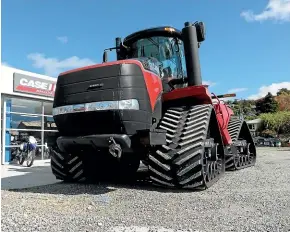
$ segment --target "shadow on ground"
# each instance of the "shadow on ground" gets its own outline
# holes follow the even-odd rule
[[[46,165],[42,166],[37,166],[27,167],[19,165],[12,165],[14,166],[2,167],[4,169],[5,167],[5,170],[1,170],[1,188],[2,190],[27,188],[37,186],[57,183],[59,181],[55,179],[56,178],[52,175],[50,166]]]
[[[78,195],[85,194],[96,195],[105,194],[117,190],[113,188],[109,188],[103,185],[91,184],[82,184],[78,183],[70,184],[62,182],[58,183],[33,187],[20,189],[13,189],[7,190],[11,192],[33,193],[43,194],[62,195]]]
[[[94,195],[103,194],[120,189],[130,189],[150,191],[161,192],[175,192],[177,193],[193,191],[193,190],[185,190],[177,189],[163,188],[158,186],[154,186],[149,180],[147,170],[143,168],[143,170],[139,170],[134,178],[134,180],[129,182],[117,180],[111,179],[96,183],[66,183],[55,179],[51,172],[50,166],[40,166],[38,167],[24,168],[20,169],[14,168],[9,168],[9,171],[18,172],[22,173],[22,175],[18,175],[7,177],[2,178],[2,190],[6,190],[14,192],[25,192],[29,193],[50,194],[74,195],[83,194],[90,194]],[[199,190],[194,190],[195,191],[201,191]]]

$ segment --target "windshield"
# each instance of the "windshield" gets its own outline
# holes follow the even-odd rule
[[[161,73],[161,77],[180,78],[186,78],[186,68],[185,64],[183,42],[177,38],[167,37],[163,37],[157,36],[155,37],[145,38],[137,41],[130,46],[131,50],[130,54],[128,58],[135,58],[148,57],[148,58],[152,57],[158,60],[159,62]]]

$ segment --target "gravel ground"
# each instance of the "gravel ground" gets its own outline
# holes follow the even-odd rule
[[[136,186],[128,186],[112,184],[93,185],[69,184],[60,183],[56,184],[19,190],[1,191],[2,205],[2,231],[43,231],[56,232],[65,231],[69,232],[90,231],[110,232],[127,231],[146,232],[161,231],[165,232],[184,231],[290,231],[290,150],[278,150],[274,148],[258,148],[258,158],[256,166],[236,172],[226,173],[222,179],[206,191],[195,192],[181,191],[170,191],[153,187],[145,183],[141,183]]]

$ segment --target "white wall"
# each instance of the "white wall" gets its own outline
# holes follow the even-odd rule
[[[53,97],[51,97],[39,96],[30,94],[15,92],[13,90],[13,83],[14,81],[13,74],[16,73],[34,77],[44,80],[48,80],[54,82],[58,81],[57,80],[56,78],[51,77],[34,73],[17,69],[1,65],[0,84],[0,104],[2,104],[1,98],[2,98],[1,94],[7,94],[17,96],[30,98],[44,100],[53,101]],[[0,138],[0,145],[1,163],[4,164],[4,156],[3,152],[5,149],[5,147]],[[0,133],[4,132],[4,130],[2,130],[3,125],[0,122]],[[0,106],[0,116],[1,114],[1,108]],[[2,135],[5,136],[5,134]]]
[[[16,73],[22,74],[34,77],[45,80],[56,82],[57,79],[55,78],[43,75],[30,72],[17,69],[1,65],[1,69],[0,88],[0,93],[4,94],[8,94],[17,96],[28,97],[36,99],[48,100],[53,101],[53,98],[49,97],[33,95],[29,94],[14,92],[13,91],[13,74]]]

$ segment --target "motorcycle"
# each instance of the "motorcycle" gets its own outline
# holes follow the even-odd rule
[[[19,147],[12,147],[11,150],[11,161],[16,160],[17,160],[19,164],[20,162],[21,152]],[[11,145],[15,146],[19,146],[21,144],[18,142],[11,142]]]
[[[36,139],[32,136],[29,136],[28,141],[24,142],[20,144],[20,148],[19,149],[21,153],[20,154],[18,160],[19,160],[19,164],[22,165],[26,160],[26,163],[27,167],[31,167],[33,164],[35,157],[36,153],[37,143]]]

